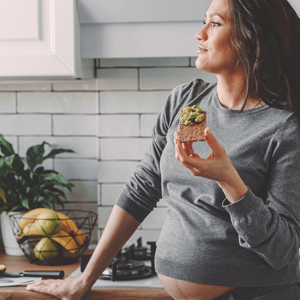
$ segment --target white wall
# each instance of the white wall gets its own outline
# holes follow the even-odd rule
[[[0,80],[0,133],[4,135],[6,139],[12,143],[16,151],[23,157],[30,146],[46,141],[55,147],[72,148],[77,154],[63,154],[53,160],[49,160],[46,165],[60,172],[76,185],[69,197],[64,207],[99,212],[98,226],[93,233],[92,243],[96,243],[104,228],[112,207],[124,184],[128,180],[151,140],[151,130],[157,116],[169,92],[177,85],[191,80],[198,77],[208,81],[215,81],[215,76],[198,71],[194,66],[195,58],[118,59],[98,60],[97,79],[71,80]],[[162,202],[157,209],[149,215],[127,244],[134,242],[138,237],[142,236],[144,241],[157,240],[165,216],[166,208]]]

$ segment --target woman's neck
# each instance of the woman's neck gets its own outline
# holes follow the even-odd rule
[[[217,95],[220,102],[222,106],[228,109],[235,110],[240,110],[243,106],[247,95],[245,91],[246,89],[246,81],[242,76],[238,76],[237,74],[233,75],[224,77],[218,76],[217,91]],[[264,104],[262,100],[256,97],[252,97],[250,92],[247,98],[246,106],[244,108],[245,110],[260,106]]]

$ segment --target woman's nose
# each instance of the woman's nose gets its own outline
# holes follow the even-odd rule
[[[200,41],[201,40],[206,40],[207,38],[207,34],[205,32],[205,28],[203,28],[206,26],[203,26],[203,27],[196,35],[196,39]]]

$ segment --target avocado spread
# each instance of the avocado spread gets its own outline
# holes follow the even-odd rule
[[[184,125],[190,126],[194,124],[195,123],[201,123],[205,118],[205,114],[203,113],[207,112],[203,110],[199,107],[195,105],[191,106],[185,106],[181,108],[180,113],[180,122]]]

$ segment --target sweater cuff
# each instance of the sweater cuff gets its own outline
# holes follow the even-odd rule
[[[261,243],[268,237],[269,233],[273,231],[277,223],[272,221],[272,217],[273,217],[271,212],[260,198],[254,195],[252,191],[248,187],[248,190],[244,196],[240,200],[236,202],[227,204],[226,199],[222,203],[223,208],[230,214],[231,221],[233,226],[237,232],[240,238],[247,243],[252,247]]]
[[[253,193],[249,187],[248,186],[248,190],[244,196],[239,200],[233,203],[230,203],[226,197],[223,201],[222,206],[222,207],[226,209],[230,214],[231,216],[240,217],[240,216],[244,217],[246,213],[251,213],[256,210],[260,208],[263,203],[261,199],[256,197]]]
[[[128,213],[134,218],[140,222],[142,223],[145,218],[147,217],[150,212],[151,211],[146,210],[130,198],[123,192],[119,197],[116,202],[116,205],[123,209]]]

